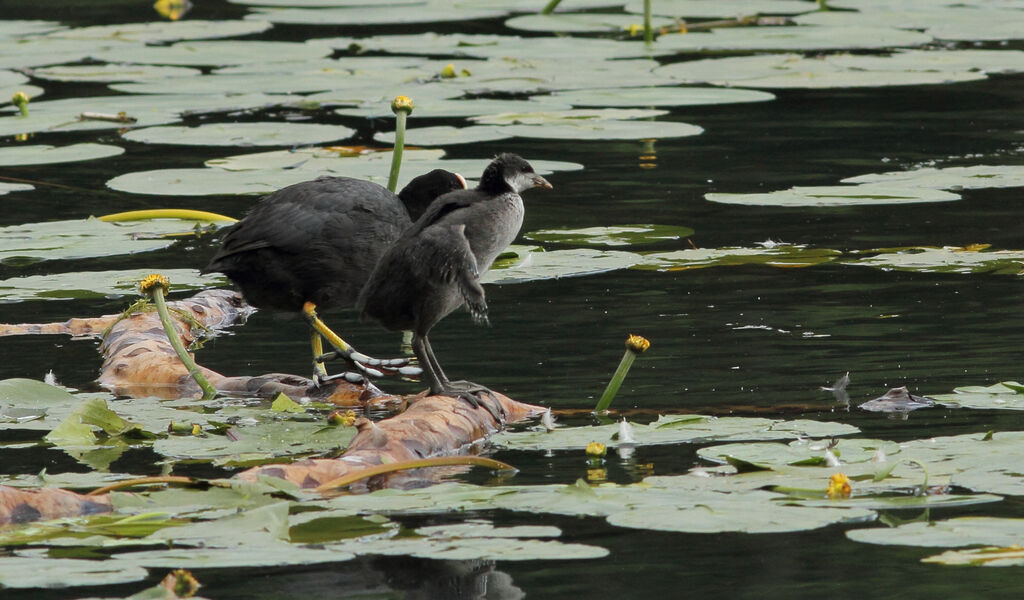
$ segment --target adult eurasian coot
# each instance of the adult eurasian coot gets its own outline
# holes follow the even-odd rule
[[[359,296],[356,306],[364,317],[372,317],[390,330],[413,330],[413,349],[432,393],[464,398],[474,406],[480,406],[483,400],[479,393],[489,394],[492,404],[484,405],[497,419],[500,407],[488,388],[466,381],[450,381],[441,369],[427,338],[431,328],[458,307],[466,304],[473,319],[479,323],[487,323],[487,306],[480,279],[496,258],[516,237],[523,222],[524,208],[520,192],[535,187],[552,188],[551,184],[535,172],[529,163],[515,154],[501,154],[487,166],[476,189],[450,192],[430,205],[426,212],[384,253]]]
[[[325,337],[337,353],[363,374],[380,375],[379,369],[391,372],[409,363],[408,359],[377,360],[357,352],[322,323],[316,315],[316,308],[351,307],[381,255],[427,208],[434,199],[453,190],[466,189],[465,181],[460,175],[437,169],[412,180],[397,196],[382,186],[360,179],[327,176],[285,187],[261,199],[241,221],[226,230],[221,247],[203,271],[224,273],[237,285],[248,303],[255,307],[303,313],[310,323],[316,377],[323,378],[326,372],[317,358],[324,354],[320,335]]]

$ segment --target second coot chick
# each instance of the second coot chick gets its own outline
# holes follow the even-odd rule
[[[202,271],[223,273],[236,284],[249,304],[259,308],[304,313],[313,328],[312,337],[315,355],[322,354],[321,331],[340,355],[364,373],[377,375],[376,367],[395,367],[406,364],[409,360],[379,361],[357,353],[316,318],[316,308],[351,307],[381,255],[426,209],[434,199],[450,191],[465,188],[465,180],[457,174],[438,169],[413,179],[397,196],[378,184],[348,177],[322,177],[283,188],[261,199],[244,218],[225,232],[221,248]],[[316,374],[322,378],[326,373],[314,356]]]
[[[443,372],[433,352],[428,337],[431,327],[465,303],[474,321],[487,323],[487,305],[480,279],[500,253],[515,239],[523,222],[524,208],[520,192],[536,187],[552,188],[551,184],[535,172],[529,163],[515,154],[501,154],[488,165],[475,189],[452,192],[438,199],[384,254],[371,275],[356,304],[364,317],[372,317],[390,330],[413,330],[412,346],[432,393],[464,398],[474,406],[481,406],[481,393],[489,394],[494,404],[485,406],[497,419],[500,409],[495,398],[485,387],[466,381],[450,381]]]

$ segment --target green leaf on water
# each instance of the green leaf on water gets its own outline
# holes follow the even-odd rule
[[[978,566],[991,567],[1024,566],[1024,549],[1017,545],[1006,547],[988,547],[964,550],[949,550],[940,554],[924,558],[920,562],[962,566]]]
[[[482,283],[497,284],[505,284],[597,274],[620,269],[628,268],[641,260],[639,256],[628,252],[580,248],[562,250],[530,252],[520,260],[511,264],[499,264],[487,272],[481,279]]]
[[[418,146],[443,146],[506,139],[513,135],[506,127],[485,125],[481,126],[458,127],[442,126],[411,128],[406,131],[405,138],[405,143]],[[395,132],[382,132],[374,135],[375,141],[391,144],[395,141]]]
[[[725,2],[718,0],[660,0],[651,3],[652,14],[677,18],[683,17],[707,19],[732,18],[742,15],[793,15],[815,10],[815,6],[802,0],[732,0]],[[640,14],[644,12],[644,0],[631,0],[623,6],[627,12]]]
[[[120,147],[111,145],[92,143],[80,143],[64,146],[37,145],[11,146],[0,149],[0,166],[34,165],[73,162],[98,159],[121,155],[125,150]]]
[[[911,170],[867,174],[843,179],[842,183],[881,183],[951,190],[1016,187],[1024,187],[1024,167],[1016,165],[974,165],[970,166],[935,168],[922,168]]]
[[[241,36],[263,32],[271,27],[270,23],[256,21],[226,20],[210,20],[189,19],[177,21],[163,21],[102,25],[63,29],[49,34],[49,38],[76,40],[101,40],[132,41],[150,43],[170,42],[188,39],[220,38]]]
[[[673,271],[722,266],[734,266],[750,264],[762,264],[768,266],[784,268],[796,268],[812,266],[834,260],[840,255],[840,251],[823,248],[810,248],[806,246],[772,242],[766,242],[763,247],[757,248],[688,249],[666,252],[644,253],[640,262],[631,268],[642,270]]]
[[[33,76],[43,79],[57,81],[94,82],[107,82],[140,81],[163,78],[197,76],[202,74],[200,70],[181,67],[139,65],[135,64],[103,64],[101,65],[65,65],[37,68],[32,70]]]
[[[6,588],[66,588],[84,586],[98,586],[120,584],[144,580],[148,575],[147,570],[139,566],[119,562],[61,558],[54,558],[44,554],[33,554],[28,556],[6,556],[0,563],[0,583]]]
[[[81,271],[21,277],[16,277],[0,281],[0,301],[57,300],[92,298],[133,297],[138,296],[138,284],[143,278],[152,273],[152,268],[119,271]],[[218,275],[200,275],[196,269],[161,269],[160,273],[170,278],[175,291],[199,290],[225,284],[227,279]]]
[[[849,539],[864,543],[924,547],[946,547],[950,548],[981,545],[988,546],[1010,546],[1018,543],[1024,534],[1024,519],[1014,518],[979,517],[958,517],[945,520],[910,523],[893,528],[874,528],[849,530],[845,533]]]
[[[322,143],[347,139],[353,135],[356,131],[343,126],[285,122],[247,122],[243,123],[214,123],[194,127],[166,126],[137,129],[122,134],[125,139],[142,143],[208,146],[283,146]]]
[[[718,203],[727,204],[805,208],[879,205],[953,201],[962,199],[959,195],[951,192],[908,185],[873,184],[804,187],[798,186],[785,190],[763,193],[711,193],[705,194],[705,199]]]
[[[842,261],[843,264],[874,267],[886,270],[952,273],[988,273],[1016,275],[1024,271],[1024,251],[1006,250],[988,251],[986,244],[973,247],[923,247],[880,249],[860,252],[872,255]]]
[[[284,413],[295,413],[304,414],[306,411],[304,407],[293,400],[282,392],[278,394],[271,404],[271,409],[273,412]]]
[[[553,92],[550,97],[580,107],[643,107],[666,106],[695,106],[770,101],[774,99],[775,95],[767,92],[752,90],[675,86],[659,87],[595,88]],[[548,96],[534,97],[543,98]]]
[[[620,32],[628,29],[632,26],[642,26],[643,19],[634,15],[610,13],[562,13],[560,14],[531,14],[514,17],[505,21],[505,26],[512,29],[536,32],[585,33]],[[652,17],[651,26],[656,28],[667,27],[674,24],[674,20],[661,17]]]
[[[597,246],[628,246],[658,243],[673,240],[680,240],[692,235],[695,230],[682,226],[643,224],[568,229],[553,229],[539,230],[523,234],[525,239],[537,242]]]
[[[33,185],[28,184],[12,183],[0,182],[0,195],[5,195],[11,192],[24,191],[29,191],[35,189]]]
[[[229,65],[314,60],[331,55],[331,47],[322,44],[278,41],[242,40],[218,41],[183,41],[169,46],[117,46],[94,53],[95,59],[116,63],[122,63],[219,67]]]

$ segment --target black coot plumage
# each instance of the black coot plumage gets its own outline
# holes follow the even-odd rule
[[[524,208],[520,192],[535,187],[552,188],[551,184],[535,172],[528,162],[515,154],[501,154],[488,165],[475,189],[450,192],[432,203],[424,214],[382,256],[362,291],[356,305],[363,316],[375,319],[390,330],[413,330],[413,348],[432,393],[465,398],[476,407],[481,404],[480,392],[491,394],[485,387],[466,381],[450,381],[443,372],[427,339],[431,328],[461,305],[466,304],[473,319],[481,323],[487,323],[487,306],[480,279],[500,253],[515,239],[523,222]],[[485,405],[496,417],[500,410]]]
[[[304,313],[313,328],[312,337],[315,355],[323,354],[320,333],[325,336],[337,352],[363,373],[376,375],[378,367],[395,368],[408,363],[406,359],[379,361],[358,353],[321,323],[314,312],[318,308],[351,307],[381,255],[427,208],[434,199],[450,191],[465,188],[465,180],[459,175],[439,169],[413,179],[397,196],[382,186],[367,181],[345,177],[322,177],[283,188],[261,199],[244,218],[225,232],[221,247],[203,271],[224,273],[237,285],[248,303],[258,308]],[[320,363],[315,363],[316,373],[322,377],[325,373]]]

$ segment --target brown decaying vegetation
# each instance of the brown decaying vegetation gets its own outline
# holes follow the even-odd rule
[[[504,427],[487,410],[470,406],[467,402],[447,397],[422,395],[406,399],[381,392],[371,384],[364,386],[341,381],[317,388],[310,379],[288,374],[228,377],[201,367],[209,380],[222,394],[271,397],[283,392],[293,397],[307,397],[344,406],[359,406],[368,400],[373,407],[396,407],[407,401],[410,407],[400,414],[375,423],[363,418],[357,421],[358,434],[341,457],[330,459],[308,459],[289,464],[264,465],[246,470],[237,477],[252,481],[262,476],[280,477],[305,488],[312,488],[367,467],[427,457],[479,452],[486,436]],[[154,312],[142,311],[119,320],[118,316],[73,319],[64,323],[39,325],[0,325],[0,335],[37,334],[99,335],[107,331],[100,347],[104,360],[98,381],[117,395],[133,397],[154,396],[165,398],[200,396],[200,391],[176,356]],[[109,495],[85,496],[55,487],[29,491],[0,485],[0,525],[111,511]],[[224,290],[207,290],[185,300],[169,303],[178,333],[187,346],[201,335],[195,329],[224,327],[251,312],[238,294]],[[538,414],[543,407],[523,404],[497,393],[507,423]],[[403,485],[410,475],[379,475],[357,484],[362,489]],[[418,478],[434,479],[451,472],[451,467],[423,469]]]

